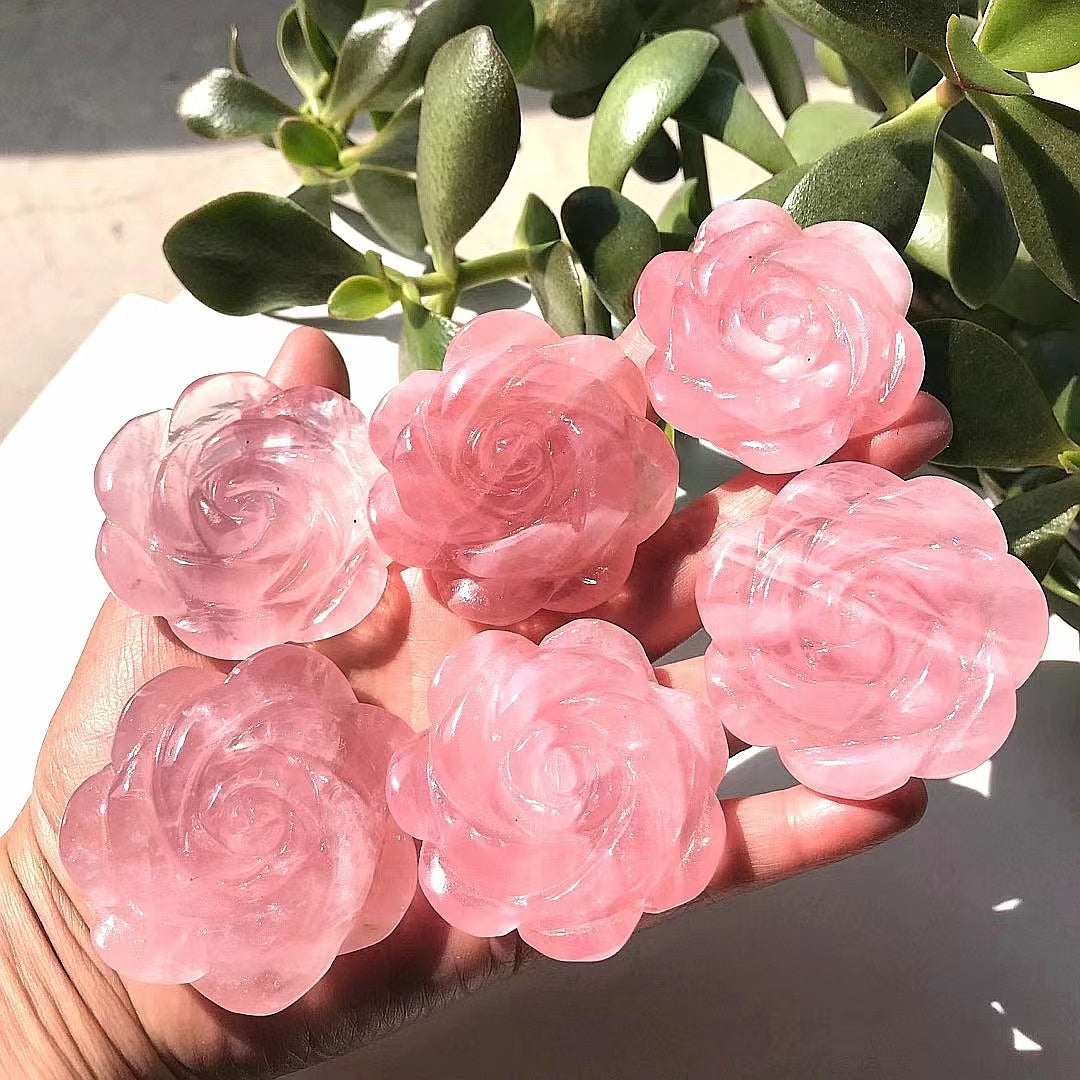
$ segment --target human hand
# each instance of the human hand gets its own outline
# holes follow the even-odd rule
[[[515,973],[531,955],[515,935],[492,940],[474,939],[441,923],[419,891],[401,926],[380,945],[339,957],[323,980],[291,1008],[271,1017],[238,1016],[222,1010],[188,986],[155,986],[122,979],[99,961],[89,939],[88,917],[59,860],[56,837],[67,800],[78,785],[107,760],[118,716],[138,686],[173,666],[200,666],[227,672],[232,665],[192,653],[174,638],[164,621],[137,614],[110,597],[101,611],[67,691],[51,723],[37,766],[32,797],[2,845],[8,859],[0,861],[0,994],[0,1042],[18,1035],[18,1056],[0,1054],[0,1062],[19,1061],[20,1075],[36,1075],[26,1061],[51,1065],[57,1075],[276,1075],[362,1045],[499,974]],[[736,890],[758,887],[856,853],[911,826],[923,813],[926,795],[921,781],[873,802],[858,804],[824,798],[802,787],[723,802],[728,827],[726,852],[705,897],[716,899]],[[762,511],[784,479],[748,474],[682,509],[640,549],[630,581],[614,600],[585,615],[618,623],[636,635],[653,658],[663,655],[700,629],[694,598],[696,572],[713,538],[736,522]],[[399,714],[418,730],[426,727],[426,687],[446,653],[480,630],[431,599],[419,571],[393,569],[382,604],[358,628],[316,645],[346,672],[358,696]],[[923,394],[897,427],[844,448],[841,454],[907,473],[944,447],[951,430],[942,406]],[[340,355],[324,334],[306,329],[291,334],[269,373],[280,387],[319,383],[347,394],[348,381]],[[703,696],[704,678],[700,659],[660,667],[659,681]],[[536,641],[568,616],[543,612],[514,629]]]

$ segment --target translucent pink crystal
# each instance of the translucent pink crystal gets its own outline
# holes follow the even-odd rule
[[[450,924],[477,936],[498,936],[518,928],[524,941],[551,958],[595,961],[611,955],[627,941],[644,911],[665,911],[699,895],[716,870],[725,835],[724,815],[715,794],[727,761],[726,738],[706,707],[686,694],[660,686],[639,643],[621,628],[596,620],[577,620],[550,634],[539,646],[506,631],[485,631],[445,658],[428,694],[432,728],[397,754],[391,764],[388,786],[390,810],[402,828],[421,839],[420,884],[436,911]]]
[[[371,419],[371,444],[388,471],[373,487],[368,505],[377,542],[402,564],[427,568],[438,594],[454,611],[488,625],[508,625],[546,608],[564,612],[583,612],[612,597],[626,583],[638,545],[660,527],[672,509],[677,484],[678,460],[661,430],[645,419],[647,400],[641,373],[612,340],[594,337],[562,338],[541,320],[520,311],[502,311],[476,317],[450,344],[443,372],[419,371],[409,376],[385,398]]]
[[[381,470],[371,451],[363,414],[345,398],[323,387],[307,386],[283,391],[260,375],[235,373],[208,377],[188,386],[173,408],[133,419],[112,439],[98,463],[95,479],[98,499],[107,517],[98,539],[98,563],[111,589],[124,602],[143,613],[165,616],[179,638],[198,652],[227,659],[240,659],[268,645],[319,640],[350,629],[374,609],[385,588],[389,558],[374,544],[364,510],[371,482]]]
[[[997,517],[969,488],[946,478],[930,476],[904,481],[881,469],[861,463],[837,463],[805,471],[783,488],[766,513],[725,533],[698,580],[698,604],[704,625],[713,638],[705,659],[711,695],[728,730],[750,743],[777,747],[784,764],[797,779],[827,796],[868,799],[900,787],[909,777],[946,778],[977,767],[1001,746],[1015,721],[1016,690],[1037,664],[1048,635],[1048,610],[1041,588],[1020,561],[1010,555]]]
[[[852,437],[880,431],[901,417],[914,401],[925,371],[921,340],[904,318],[913,293],[910,273],[893,247],[876,230],[855,221],[823,223],[802,230],[783,209],[765,201],[743,200],[721,206],[703,223],[691,252],[663,253],[650,262],[638,284],[635,302],[640,327],[657,348],[646,365],[646,378],[655,410],[678,429],[704,439],[760,473],[794,472],[823,462]]]
[[[287,1007],[315,984],[338,954],[370,946],[390,933],[406,911],[416,889],[416,845],[394,827],[385,803],[385,774],[392,751],[406,743],[410,733],[404,722],[382,709],[358,703],[345,676],[324,656],[304,647],[289,645],[270,648],[239,664],[225,681],[207,670],[175,668],[148,682],[128,702],[114,739],[111,763],[80,786],[68,804],[59,839],[62,862],[96,915],[92,940],[105,961],[124,976],[151,983],[188,984],[231,1011],[262,1015]]]

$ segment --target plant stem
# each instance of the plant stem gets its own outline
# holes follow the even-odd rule
[[[437,271],[413,279],[421,296],[447,292],[453,288],[460,292],[484,284],[527,275],[530,257],[545,250],[549,245],[543,244],[527,248],[516,249],[464,262],[459,265],[456,278],[452,280],[445,274]]]
[[[697,225],[712,211],[712,198],[710,189],[703,135],[679,123],[678,133],[681,155],[683,176],[686,181],[697,180],[698,182],[691,208],[691,217]]]

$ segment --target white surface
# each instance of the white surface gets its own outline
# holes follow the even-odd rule
[[[932,784],[930,811],[919,829],[861,859],[676,919],[637,939],[612,962],[535,970],[345,1060],[305,1072],[305,1080],[340,1080],[361,1074],[388,1080],[435,1076],[456,1080],[583,1078],[897,1078],[1074,1080],[1080,1073],[1080,668],[1076,632],[1055,618],[1047,658],[1023,692],[1017,731],[992,764],[954,782]],[[5,690],[4,754],[0,756],[0,828],[13,818],[26,795],[38,746],[105,592],[92,557],[100,516],[91,485],[92,462],[116,429],[132,415],[171,404],[187,382],[211,370],[265,368],[291,325],[268,318],[226,320],[183,298],[172,306],[128,296],[108,316],[0,446],[0,565],[7,569],[0,633],[0,678]],[[395,374],[395,350],[383,337],[339,334],[358,403],[368,413]],[[735,768],[724,789],[732,793],[786,786],[790,782],[771,754],[761,753]]]

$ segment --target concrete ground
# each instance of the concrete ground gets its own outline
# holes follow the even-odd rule
[[[210,143],[191,136],[173,114],[177,95],[191,80],[224,61],[228,25],[237,23],[247,61],[255,75],[284,96],[291,88],[276,58],[275,27],[282,3],[251,0],[4,0],[0,4],[0,187],[6,203],[0,211],[0,438],[5,434],[52,375],[116,299],[129,291],[168,300],[179,288],[159,250],[163,234],[180,215],[223,193],[244,189],[286,193],[296,184],[282,159],[254,142]],[[533,190],[556,208],[573,187],[586,183],[587,121],[564,121],[547,110],[545,95],[526,91],[522,147],[513,174],[494,208],[462,246],[470,254],[507,248],[524,195]],[[718,144],[711,145],[715,193],[736,193],[765,177],[759,168]],[[674,184],[653,186],[631,176],[626,193],[650,209],[660,208]],[[729,38],[753,82],[761,78],[738,29]],[[810,96],[840,96],[842,92],[815,77]],[[817,72],[805,41],[799,43],[811,71]]]

